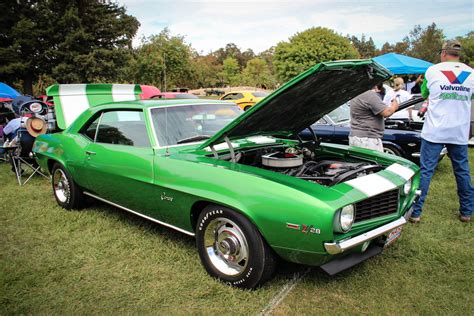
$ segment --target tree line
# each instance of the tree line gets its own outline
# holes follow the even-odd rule
[[[138,20],[127,13],[125,8],[114,2],[94,0],[19,0],[10,2],[0,2],[0,10],[5,13],[0,19],[0,36],[2,43],[0,50],[0,81],[19,87],[26,94],[42,94],[47,86],[56,82],[63,83],[136,83],[154,85],[164,91],[176,87],[200,88],[245,85],[272,89],[319,62],[342,59],[369,58],[389,52],[395,52],[423,59],[434,63],[439,62],[439,50],[446,37],[441,29],[434,23],[427,26],[416,25],[402,41],[394,43],[385,43],[379,50],[371,37],[348,35],[344,36],[328,28],[316,27],[300,32],[256,55],[252,49],[242,50],[233,43],[204,55],[199,53],[180,35],[172,35],[169,29],[165,28],[158,34],[143,38],[137,48],[132,47],[132,41],[140,25]],[[463,61],[474,67],[474,31],[457,38],[463,45]]]

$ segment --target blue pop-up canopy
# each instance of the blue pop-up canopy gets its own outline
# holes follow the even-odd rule
[[[426,72],[427,68],[434,64],[420,59],[394,53],[388,53],[383,55],[373,58],[373,60],[382,65],[389,70],[394,74],[423,74]]]
[[[4,83],[0,83],[0,98],[5,99],[13,99],[18,96],[20,96],[20,93],[16,91],[16,90]]]

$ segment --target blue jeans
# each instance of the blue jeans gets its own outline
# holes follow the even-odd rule
[[[449,144],[433,143],[426,140],[422,139],[421,148],[420,167],[421,165],[421,176],[420,183],[421,195],[419,199],[414,205],[412,217],[419,217],[422,211],[422,207],[429,189],[430,182],[438,163],[439,155],[445,144],[446,147],[451,160],[457,184],[457,192],[459,197],[460,209],[460,214],[464,216],[471,216],[474,208],[474,189],[472,185],[469,167],[468,156],[468,145],[463,145]]]

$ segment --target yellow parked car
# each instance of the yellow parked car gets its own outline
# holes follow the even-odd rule
[[[219,99],[223,100],[227,100],[231,101],[235,103],[242,109],[246,111],[258,102],[264,98],[269,94],[261,91],[233,91],[226,94]]]

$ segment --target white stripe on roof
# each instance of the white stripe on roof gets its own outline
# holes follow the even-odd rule
[[[113,84],[112,87],[112,95],[114,102],[136,100],[137,98],[135,95],[135,85],[129,84]]]
[[[72,84],[70,85],[59,85],[59,96],[62,108],[63,116],[64,116],[65,126],[67,127],[84,111],[89,108],[89,102],[86,93],[86,84]]]

